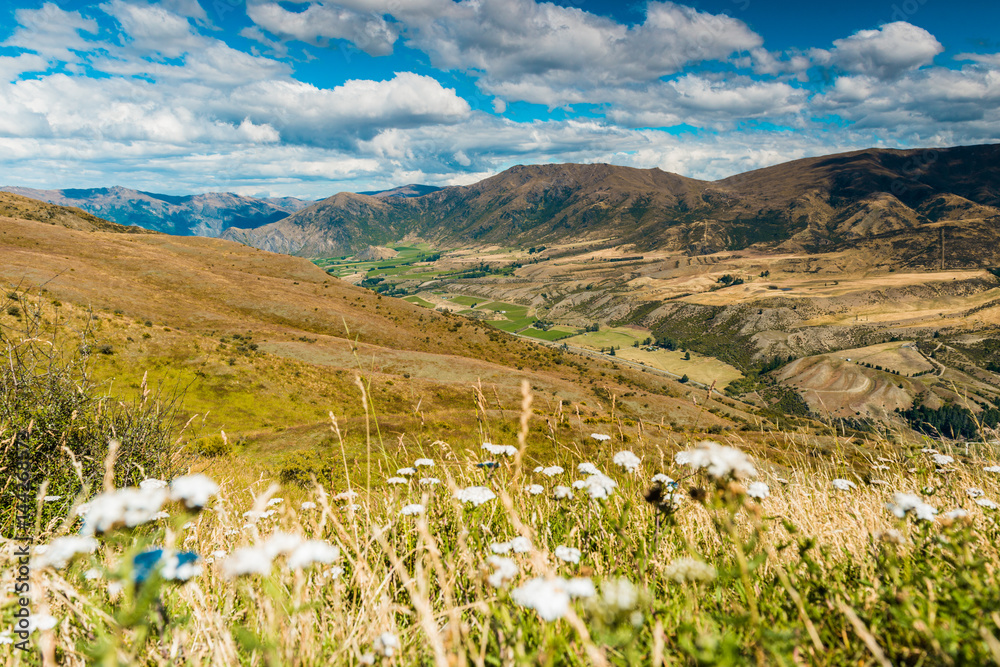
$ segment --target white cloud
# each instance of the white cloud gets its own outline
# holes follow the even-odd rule
[[[205,40],[193,32],[187,19],[160,6],[131,3],[120,0],[113,1],[100,5],[100,9],[117,20],[128,39],[128,44],[140,55],[160,54],[168,58],[175,58],[192,51],[205,44]]]
[[[896,78],[905,72],[931,63],[936,55],[944,51],[943,47],[932,34],[922,28],[901,21],[883,25],[879,30],[861,30],[847,38],[834,41],[834,48],[828,51],[815,48],[811,53],[814,59],[821,64],[829,64],[849,72],[887,79]]]
[[[451,123],[460,120],[470,112],[469,105],[451,89],[447,89],[431,77],[403,72],[386,81],[352,80],[332,89],[322,89],[299,81],[266,81],[239,88],[215,105],[219,114],[241,113],[278,127],[287,142],[348,146],[356,134],[369,137],[388,127],[406,128],[427,124]]]
[[[578,8],[531,0],[423,0],[419,2],[400,2],[396,0],[343,0],[338,3],[310,3],[302,12],[290,12],[271,2],[251,5],[247,12],[258,25],[276,35],[320,44],[323,39],[348,39],[370,54],[388,54],[400,33],[408,46],[428,53],[435,68],[471,73],[484,91],[511,100],[534,102],[553,107],[582,102],[603,103],[612,89],[624,85],[653,82],[700,61],[723,60],[737,52],[761,46],[763,39],[739,20],[723,15],[715,15],[671,2],[648,2],[644,22],[631,27]],[[384,15],[391,15],[395,23],[386,22]]]
[[[30,53],[23,53],[17,56],[0,56],[0,83],[7,83],[18,79],[20,75],[26,72],[43,72],[47,70],[49,65],[46,59],[36,54]]]
[[[861,128],[879,130],[884,136],[892,136],[918,144],[1000,142],[1000,70],[975,65],[953,70],[937,67],[911,72],[891,83],[869,76],[858,75],[838,78],[832,88],[812,101],[816,112],[833,113]]]
[[[83,17],[80,12],[63,10],[51,2],[46,2],[39,10],[17,9],[14,14],[18,27],[2,45],[10,47],[18,47],[38,54],[48,59],[66,62],[76,62],[78,58],[74,51],[87,51],[92,44],[82,36],[81,32],[96,33],[98,28],[97,20]]]
[[[288,40],[293,39],[320,46],[328,46],[332,39],[346,39],[370,55],[381,56],[390,54],[398,37],[398,30],[380,15],[372,12],[359,12],[332,4],[319,3],[310,5],[300,12],[288,11],[275,2],[250,3],[247,8],[248,16],[261,28],[282,39]]]

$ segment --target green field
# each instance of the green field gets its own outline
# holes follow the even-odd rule
[[[421,306],[427,308],[433,309],[434,305],[419,297],[415,296],[409,296],[402,299],[416,305]]]
[[[374,261],[356,261],[347,257],[314,259],[314,263],[336,277],[340,277],[363,272],[368,277],[405,275],[407,279],[427,279],[441,274],[443,272],[426,271],[427,267],[412,267],[415,263],[423,261],[436,254],[430,247],[421,245],[417,247],[411,246],[387,246],[399,252],[396,258]],[[414,274],[409,274],[410,271],[418,271]]]
[[[462,295],[451,297],[450,301],[457,304],[473,307],[486,301],[486,299]]]
[[[512,333],[518,332],[519,330],[529,326],[538,320],[533,317],[521,318],[493,321],[489,321],[488,323],[499,329]]]
[[[509,319],[518,319],[527,317],[529,307],[519,305],[501,302],[492,302],[481,307],[481,309],[490,310],[497,312],[502,312]]]
[[[521,332],[521,335],[532,338],[549,341],[555,341],[574,336],[578,331],[574,329],[572,330],[565,328],[553,327],[547,331],[543,331],[535,328],[529,328]]]

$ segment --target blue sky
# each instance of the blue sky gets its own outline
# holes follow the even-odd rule
[[[693,3],[505,0],[105,0],[10,0],[0,11],[0,184],[52,188],[118,185],[175,194],[217,190],[317,198],[346,190],[368,190],[415,182],[442,185],[471,183],[518,163],[605,162],[713,179],[787,160],[870,146],[913,147],[1000,142],[1000,3],[984,0],[840,0],[836,5],[785,0],[703,0]]]

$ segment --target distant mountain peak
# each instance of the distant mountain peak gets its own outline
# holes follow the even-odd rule
[[[435,192],[442,189],[436,186],[421,184],[409,184],[386,190],[357,192],[356,194],[371,196],[378,198],[402,197],[403,198],[418,197]]]
[[[406,238],[419,238],[441,249],[485,245],[520,246],[589,243],[632,245],[637,249],[661,249],[698,255],[747,249],[813,252],[862,243],[888,235],[910,234],[895,253],[916,253],[935,232],[927,224],[944,220],[966,228],[970,263],[986,257],[991,242],[980,231],[994,229],[1000,214],[1000,144],[965,147],[903,150],[871,149],[797,160],[709,182],[662,171],[601,164],[518,165],[474,184],[445,188],[422,195],[415,185],[372,193],[342,194],[315,203],[285,220],[249,230],[227,230],[223,237],[279,252],[309,256],[336,256],[356,253],[370,246],[385,246]]]
[[[0,190],[61,206],[77,207],[89,213],[122,225],[135,226],[176,235],[219,236],[227,227],[251,228],[278,221],[307,206],[313,202],[292,198],[258,198],[217,192],[189,195],[167,195],[136,190],[118,185],[108,187],[42,190],[13,186],[3,186]]]

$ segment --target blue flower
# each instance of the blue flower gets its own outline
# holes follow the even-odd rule
[[[173,581],[184,582],[201,573],[200,557],[195,552],[176,552],[159,548],[152,548],[138,554],[133,558],[132,578],[138,584],[145,583],[157,573],[166,581]]]

